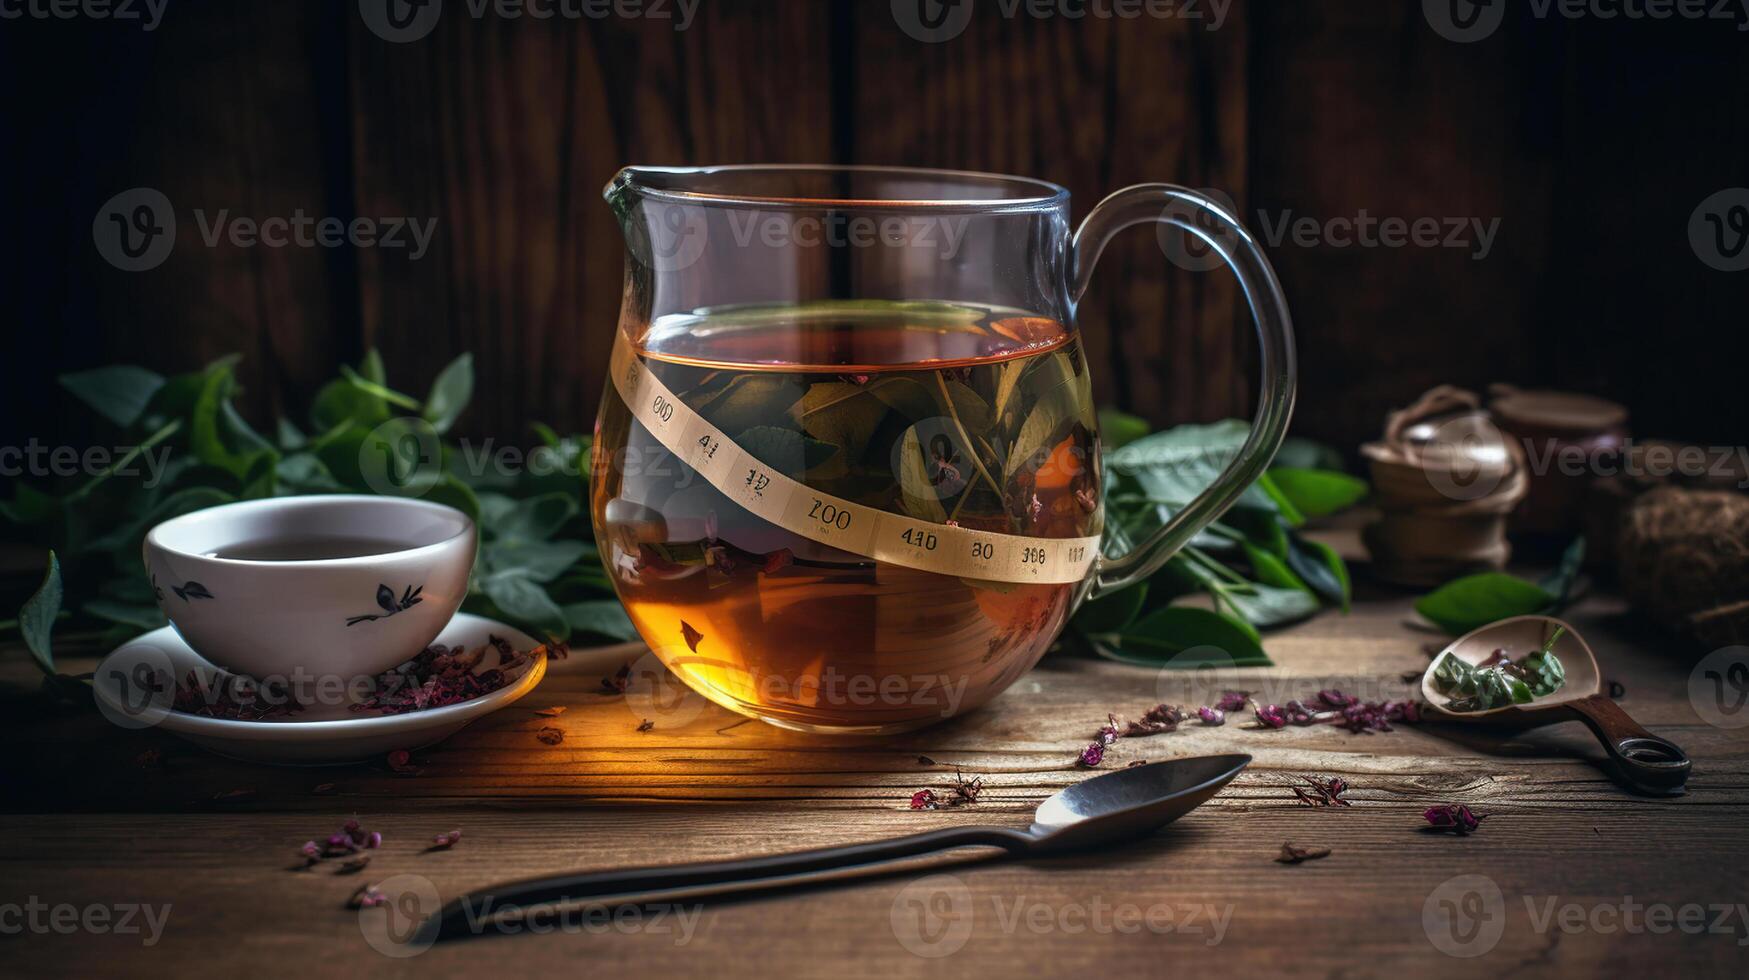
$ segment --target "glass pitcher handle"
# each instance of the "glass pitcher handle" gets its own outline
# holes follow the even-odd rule
[[[1170,184],[1140,184],[1120,190],[1103,199],[1082,222],[1069,246],[1068,268],[1072,270],[1071,301],[1078,306],[1100,254],[1114,235],[1137,224],[1154,223],[1174,226],[1204,242],[1232,268],[1252,312],[1260,344],[1261,390],[1252,429],[1236,457],[1211,485],[1146,540],[1119,558],[1098,560],[1090,598],[1123,588],[1154,573],[1208,524],[1221,515],[1268,466],[1286,434],[1295,396],[1295,355],[1290,317],[1277,278],[1254,238],[1224,207],[1196,191]]]

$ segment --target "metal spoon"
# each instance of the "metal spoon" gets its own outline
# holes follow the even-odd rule
[[[1609,756],[1611,773],[1631,789],[1653,795],[1682,795],[1692,764],[1681,747],[1646,730],[1602,691],[1601,673],[1591,648],[1571,625],[1552,617],[1529,615],[1503,620],[1475,630],[1453,641],[1443,652],[1478,666],[1497,649],[1505,649],[1515,659],[1541,648],[1558,628],[1564,629],[1552,650],[1565,669],[1565,681],[1558,691],[1527,704],[1516,704],[1485,710],[1457,712],[1443,707],[1451,697],[1435,688],[1432,664],[1422,678],[1422,695],[1431,718],[1526,728],[1579,719],[1598,737]]]
[[[421,944],[480,931],[476,924],[501,912],[587,900],[593,903],[620,904],[635,896],[640,903],[683,895],[692,899],[794,886],[823,879],[826,872],[839,872],[961,847],[986,846],[1001,848],[1010,856],[1047,854],[1112,843],[1146,834],[1181,817],[1214,795],[1253,760],[1247,755],[1226,755],[1159,762],[1108,772],[1066,788],[1047,798],[1037,809],[1034,822],[1028,830],[991,826],[953,827],[885,840],[735,860],[591,872],[524,880],[490,887],[452,901],[422,924],[414,942]]]

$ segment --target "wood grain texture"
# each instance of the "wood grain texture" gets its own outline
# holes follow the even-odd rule
[[[718,858],[867,839],[966,821],[1020,825],[1043,796],[1087,776],[1071,760],[1109,711],[1134,715],[1160,699],[1199,704],[1234,686],[1279,701],[1331,685],[1381,698],[1410,690],[1400,673],[1425,664],[1431,635],[1410,627],[1407,600],[1385,595],[1270,637],[1276,668],[1178,674],[1054,655],[986,709],[918,733],[879,739],[821,739],[775,729],[701,702],[600,695],[600,677],[642,650],[636,645],[582,652],[555,668],[534,695],[416,756],[418,775],[397,775],[380,766],[280,770],[219,760],[159,734],[111,729],[89,710],[47,710],[31,693],[30,669],[8,650],[0,683],[10,745],[0,776],[9,789],[0,826],[5,893],[56,903],[170,902],[171,914],[159,945],[141,949],[137,937],[31,934],[8,948],[8,973],[35,975],[80,968],[360,973],[399,968],[428,973],[564,969],[586,956],[592,970],[768,976],[911,976],[953,971],[1068,975],[1281,969],[1339,975],[1472,975],[1477,968],[1533,976],[1630,969],[1721,975],[1739,961],[1748,923],[1714,935],[1538,927],[1550,905],[1740,902],[1740,856],[1749,839],[1749,736],[1701,724],[1687,698],[1688,663],[1606,597],[1587,600],[1570,614],[1639,721],[1684,746],[1696,762],[1688,796],[1668,801],[1628,796],[1596,768],[1602,752],[1578,724],[1507,736],[1429,724],[1359,736],[1328,726],[1262,732],[1236,713],[1229,725],[1117,742],[1105,765],[1243,750],[1257,759],[1226,791],[1161,835],[1095,854],[987,865],[975,851],[908,866],[897,876],[695,908],[684,902],[662,923],[488,939],[434,948],[403,965],[377,956],[344,900],[361,883],[417,874],[445,897],[509,878],[572,869]],[[1448,959],[1430,945],[1422,911],[1444,882],[1473,873],[1492,879],[1504,897],[1499,945],[1477,960]],[[361,876],[283,870],[299,844],[351,817],[384,832],[387,843]],[[970,902],[964,945],[941,959],[920,957],[904,944],[921,901],[952,911]],[[950,785],[956,768],[986,781],[976,806],[926,813],[907,809],[913,790]],[[1421,808],[1461,801],[1488,815],[1478,835],[1456,839],[1422,832]],[[1353,807],[1315,810],[1297,804],[1290,789],[1305,774],[1343,775]],[[1127,907],[1174,918],[1173,931],[1115,932],[1110,917]],[[1331,857],[1293,868],[1272,861],[1283,841],[1333,848]],[[429,835],[460,827],[465,839],[453,852],[421,853]],[[544,746],[533,734],[547,724],[566,731],[562,745]],[[147,747],[160,749],[163,763],[140,768]],[[213,796],[242,788],[253,795],[225,804]],[[683,936],[676,912],[697,916]],[[564,705],[556,719],[534,711]]]

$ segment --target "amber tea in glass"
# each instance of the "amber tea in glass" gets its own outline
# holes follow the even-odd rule
[[[666,318],[646,331],[636,355],[680,400],[764,461],[826,494],[917,518],[921,526],[944,523],[1030,537],[1078,538],[1099,534],[1096,421],[1081,350],[1074,335],[1057,321],[941,303],[827,303]],[[1035,663],[1063,625],[1076,585],[979,581],[894,565],[821,544],[751,513],[696,474],[637,423],[618,391],[608,391],[601,410],[591,508],[605,564],[632,621],[682,680],[721,704],[781,724],[811,729],[879,730],[944,716],[987,701]]]

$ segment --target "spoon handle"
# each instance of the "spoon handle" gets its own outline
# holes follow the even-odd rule
[[[591,900],[614,906],[629,898],[654,902],[664,893],[683,892],[687,899],[701,899],[725,894],[774,889],[807,883],[824,872],[863,868],[887,862],[961,847],[992,846],[1014,853],[1024,852],[1034,843],[1030,833],[1006,828],[974,826],[942,829],[890,839],[732,860],[608,870],[537,878],[497,884],[457,898],[423,923],[418,938],[421,942],[491,931],[493,916],[533,906]]]
[[[1674,743],[1646,730],[1612,699],[1602,694],[1594,694],[1568,704],[1602,742],[1619,777],[1634,790],[1653,795],[1679,795],[1685,792],[1685,784],[1691,769],[1691,763],[1685,752]]]

